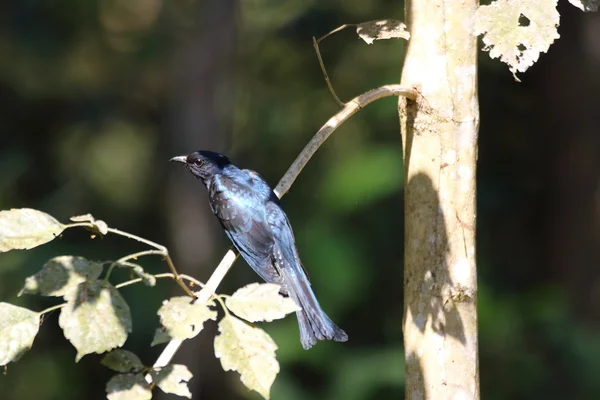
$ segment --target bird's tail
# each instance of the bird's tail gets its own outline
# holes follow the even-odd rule
[[[319,340],[333,340],[339,342],[344,342],[348,340],[347,334],[334,323],[325,313],[321,308],[313,292],[308,279],[301,266],[298,268],[281,268],[280,272],[283,276],[283,280],[290,297],[303,309],[297,312],[300,334],[300,340],[304,349],[309,349]]]

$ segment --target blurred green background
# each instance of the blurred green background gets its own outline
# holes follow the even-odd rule
[[[338,108],[326,89],[311,43],[311,36],[321,36],[341,24],[386,18],[403,18],[401,1],[209,0],[87,0],[4,0],[0,6],[0,209],[32,206],[65,221],[73,215],[89,212],[113,226],[168,245],[179,269],[205,281],[229,245],[207,205],[205,191],[191,175],[167,162],[170,157],[205,148],[225,152],[237,165],[257,170],[274,186],[309,139]],[[563,0],[559,42],[516,84],[505,66],[483,54],[480,58],[481,129],[478,174],[478,238],[480,359],[482,397],[488,399],[600,399],[600,58],[600,14],[583,14]],[[298,247],[324,310],[351,336],[347,344],[320,343],[310,351],[301,350],[295,317],[264,325],[277,341],[282,368],[271,392],[274,399],[383,399],[404,397],[402,333],[403,182],[401,147],[395,98],[376,102],[347,122],[317,153],[282,202],[294,226]],[[32,350],[0,376],[1,400],[102,399],[111,372],[99,364],[100,355],[89,355],[74,365],[75,351],[62,335],[54,312],[45,319]],[[321,50],[334,85],[343,101],[376,86],[399,81],[405,45],[402,41],[382,41],[368,47],[350,28],[324,41]],[[25,279],[54,255],[73,254],[95,259],[113,259],[143,248],[118,236],[91,240],[85,231],[69,230],[58,240],[30,251],[14,251],[0,255],[0,299],[40,310],[55,302],[35,297],[15,297]],[[212,351],[213,323],[198,338],[187,342],[175,361],[189,365],[194,375],[190,385],[196,399],[259,398],[242,387],[235,373],[223,373]],[[148,347],[158,323],[156,312],[164,298],[181,293],[173,282],[162,281],[153,289],[134,285],[121,290],[134,313],[134,331],[124,347],[138,353],[146,364],[152,364],[162,349]],[[258,278],[240,260],[220,288],[224,294]],[[153,273],[166,271],[161,261],[148,258],[142,264]],[[157,392],[155,399],[173,398]]]

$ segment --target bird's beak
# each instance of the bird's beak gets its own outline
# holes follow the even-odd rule
[[[177,156],[170,159],[170,162],[174,162],[187,163],[187,156]]]

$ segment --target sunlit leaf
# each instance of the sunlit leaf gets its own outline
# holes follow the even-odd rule
[[[144,367],[141,361],[137,355],[130,351],[122,349],[113,350],[102,359],[101,364],[117,372],[127,373],[134,372],[140,372]]]
[[[231,315],[227,315],[218,323],[220,334],[216,337],[214,342],[215,356],[220,359],[222,367],[226,371],[231,370],[239,372],[243,384],[250,389],[256,391],[266,399],[269,398],[270,389],[279,371],[279,365],[275,357],[276,345],[269,335],[261,329],[250,325]]]
[[[159,345],[160,344],[167,343],[173,339],[169,334],[165,328],[157,328],[155,332],[155,334],[151,343],[151,346]]]
[[[65,226],[49,215],[43,212],[33,209],[23,208],[0,211],[0,252],[4,252],[15,249],[30,249],[53,240],[56,237],[65,229]]]
[[[39,330],[40,314],[31,310],[6,303],[0,303],[0,366],[5,365],[9,362],[18,360],[25,352],[31,348],[35,337]]]
[[[180,296],[182,297],[174,297],[164,302],[158,312],[162,326],[166,328],[166,332],[172,339],[183,340],[193,338],[203,329],[203,324],[208,320],[215,320],[217,315],[216,311],[210,309],[209,307],[215,304],[211,301],[207,303],[196,302],[190,297]]]
[[[148,400],[152,398],[152,393],[149,385],[145,380],[143,374],[119,374],[110,379],[106,387],[107,396],[108,400]]]
[[[65,298],[69,303],[61,309],[59,324],[63,330],[65,336],[77,350],[76,362],[80,360],[84,355],[92,353],[102,353],[123,345],[132,329],[131,315],[128,305],[117,290],[108,283],[96,281],[82,283],[68,291]]]
[[[229,309],[237,315],[251,322],[261,321],[265,321],[269,322],[276,319],[284,318],[287,314],[292,313],[301,309],[291,298],[285,297],[279,293],[280,285],[265,283],[253,283],[239,289],[230,297],[226,298],[226,304]]]
[[[152,370],[151,373],[153,380],[162,391],[184,397],[193,398],[187,384],[187,383],[193,376],[192,374],[185,365],[173,364],[175,365],[168,365],[157,370]]]
[[[480,6],[475,13],[474,31],[476,35],[483,34],[482,39],[491,58],[498,58],[509,66],[510,70],[516,78],[516,72],[524,72],[538,60],[540,53],[546,52],[551,44],[560,37],[557,30],[560,16],[556,8],[558,0],[498,0],[486,6]]]
[[[76,216],[71,217],[70,220],[74,222],[87,222],[93,225],[92,230],[104,235],[108,234],[108,226],[104,221],[100,220],[96,220],[92,215],[88,213],[88,214]]]
[[[63,296],[70,289],[85,281],[92,281],[97,279],[101,275],[103,268],[101,263],[90,261],[82,257],[72,256],[60,256],[52,259],[47,262],[40,271],[26,279],[25,284],[19,295],[26,294],[40,294],[46,296]]]
[[[406,25],[400,21],[396,20],[376,20],[357,24],[357,33],[367,44],[371,44],[376,40],[398,38],[402,38],[407,40],[410,38],[410,34],[406,29]]]

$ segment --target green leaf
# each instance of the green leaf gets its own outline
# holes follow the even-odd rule
[[[475,13],[474,32],[477,35],[483,34],[482,40],[485,45],[484,50],[488,51],[491,58],[500,58],[501,62],[507,63],[516,80],[516,72],[524,72],[538,60],[540,53],[546,52],[554,41],[560,37],[557,30],[559,23],[560,16],[556,8],[558,0],[498,0],[487,6],[480,6]]]
[[[185,365],[173,364],[175,365],[168,365],[157,370],[152,370],[151,373],[153,380],[162,391],[180,396],[186,397],[191,399],[192,396],[186,383],[194,376],[192,374]]]
[[[262,284],[258,283],[253,283],[239,289],[230,297],[226,298],[226,304],[228,308],[238,316],[245,319],[250,322],[263,321],[269,322],[276,319],[284,318],[288,314],[302,309],[290,298],[284,297],[279,293],[280,285],[266,283]]]
[[[145,368],[143,364],[137,355],[130,351],[122,349],[118,349],[113,351],[108,354],[102,359],[101,364],[117,372],[127,373],[134,372],[139,372]]]
[[[35,337],[39,330],[40,314],[31,310],[6,303],[0,303],[0,366],[5,365],[9,362],[16,361],[27,351],[31,348]]]
[[[59,324],[63,330],[65,336],[77,350],[76,362],[80,360],[84,355],[92,353],[102,353],[123,345],[132,329],[131,314],[127,304],[115,287],[108,283],[96,281],[82,283],[70,289],[65,296],[68,304],[60,310]]]
[[[26,208],[0,211],[0,252],[4,252],[15,249],[30,249],[50,241],[62,233],[65,228],[65,226],[49,215],[40,211]]]
[[[407,40],[410,38],[410,34],[406,29],[406,25],[400,21],[396,20],[376,20],[357,24],[357,33],[361,39],[363,39],[367,44],[371,44],[376,40],[398,38],[402,38]]]
[[[44,296],[64,296],[67,291],[83,282],[96,280],[102,274],[103,268],[101,263],[90,261],[82,257],[72,256],[60,256],[52,259],[47,262],[40,271],[26,279],[23,289],[19,292],[19,296],[23,294],[40,294]]]
[[[208,307],[213,306],[215,302],[211,301],[206,303],[196,302],[190,297],[181,296],[179,297],[174,297],[164,302],[158,312],[163,327],[166,328],[166,332],[170,338],[181,340],[189,339],[195,337],[203,328],[203,324],[208,320],[216,320],[217,312]]]
[[[269,398],[270,389],[279,371],[279,365],[275,357],[276,345],[270,336],[260,328],[254,327],[231,315],[226,315],[219,323],[220,336],[215,337],[214,346],[215,356],[220,359],[224,371],[233,370],[240,373],[242,383],[251,390],[255,390],[265,398]]]
[[[143,374],[119,374],[110,379],[106,387],[107,396],[108,400],[148,400],[152,398],[152,393],[149,385],[145,380]]]

